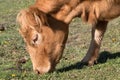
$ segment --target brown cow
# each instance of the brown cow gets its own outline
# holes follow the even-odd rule
[[[120,1],[118,0],[36,0],[36,3],[31,7],[27,10],[22,10],[18,15],[17,19],[21,26],[20,31],[20,32],[24,39],[27,45],[27,49],[29,53],[33,64],[33,68],[36,72],[41,74],[44,73],[48,72],[53,71],[56,65],[59,61],[62,55],[64,49],[68,34],[68,25],[74,17],[79,16],[81,16],[83,20],[88,21],[86,22],[92,23],[92,38],[89,50],[88,49],[87,55],[82,59],[84,60],[81,61],[86,62],[90,65],[93,65],[95,61],[96,62],[98,55],[102,39],[104,34],[106,30],[107,22],[108,24],[109,19],[112,19],[120,15]]]
[[[47,15],[37,9],[38,8],[31,7],[28,9],[24,10],[20,11],[20,12],[17,17],[17,21],[20,23],[21,27],[19,31],[20,31],[20,33],[24,39],[25,43],[26,41],[27,51],[29,52],[30,56],[33,66],[34,71],[40,74],[47,73],[45,72],[50,72],[54,70],[56,65],[59,61],[62,55],[65,45],[68,35],[68,24],[66,24],[62,22],[57,20],[51,16],[49,15]]]
[[[21,27],[19,31],[23,38],[26,44],[28,53],[30,54],[31,59],[33,66],[34,71],[40,74],[53,71],[54,70],[56,65],[59,61],[62,55],[68,35],[68,24],[67,24],[63,22],[64,20],[63,16],[65,16],[76,6],[77,6],[79,0],[68,0],[69,2],[64,1],[62,0],[37,0],[35,4],[35,5],[30,6],[29,9],[23,10],[21,10],[17,16],[17,20],[19,23]],[[59,4],[60,7],[56,9],[53,7],[56,6],[57,8],[58,3],[59,1]],[[41,3],[44,3],[48,5],[43,5]],[[65,5],[66,3],[70,5],[70,6]],[[41,9],[39,5],[40,5],[42,5]],[[49,15],[46,13],[50,13]],[[54,3],[54,2],[57,2],[55,4]],[[49,5],[47,3],[48,1]],[[42,6],[46,6],[44,7],[42,7]],[[73,2],[74,1],[76,2]],[[69,8],[70,7],[72,8]],[[43,8],[45,9],[42,9]],[[58,9],[60,10],[57,10]],[[42,11],[43,10],[45,11]]]

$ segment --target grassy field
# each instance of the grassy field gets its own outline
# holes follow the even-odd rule
[[[70,29],[69,36],[66,47],[64,53],[64,54],[60,62],[57,66],[57,70],[52,73],[48,73],[43,75],[39,75],[35,74],[32,70],[32,65],[29,56],[25,50],[25,46],[23,41],[21,37],[18,32],[19,27],[16,23],[16,16],[19,10],[27,7],[35,1],[32,0],[0,0],[0,26],[4,26],[5,27],[5,31],[0,31],[0,80],[120,80],[120,18],[118,18],[110,22],[108,26],[108,29],[105,35],[100,52],[99,64],[92,66],[94,67],[83,66],[79,64],[80,60],[84,57],[87,51],[91,37],[90,34],[91,27],[83,23],[82,24],[80,19],[75,19],[70,25]],[[26,63],[24,64],[20,64],[19,61],[20,60],[24,57],[28,59]]]

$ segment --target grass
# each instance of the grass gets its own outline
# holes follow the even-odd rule
[[[48,73],[43,75],[39,75],[35,74],[32,70],[32,65],[29,56],[25,50],[25,46],[23,41],[21,37],[18,32],[18,26],[16,23],[15,19],[17,14],[19,10],[27,7],[32,4],[35,0],[0,0],[0,24],[3,24],[6,28],[6,30],[0,32],[0,80],[120,80],[120,18],[118,18],[110,22],[108,26],[108,29],[103,40],[101,49],[100,53],[99,64],[95,65],[92,67],[85,66],[81,66],[79,63],[81,59],[85,56],[85,54],[87,51],[91,37],[90,34],[91,27],[83,23],[82,23],[80,19],[75,19],[70,25],[70,29],[69,36],[63,57],[60,62],[57,66],[57,70],[52,73]],[[18,61],[24,57],[28,58],[27,62],[24,64],[18,64]]]

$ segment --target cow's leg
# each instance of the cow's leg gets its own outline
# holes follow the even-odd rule
[[[107,23],[109,22],[105,21],[98,21],[98,23],[94,26],[92,28],[92,39],[90,45],[90,46],[86,55],[83,59],[82,62],[84,63],[88,63],[88,65],[92,65],[96,62],[97,62],[98,55],[102,40],[107,27]]]

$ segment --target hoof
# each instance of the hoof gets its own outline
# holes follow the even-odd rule
[[[88,66],[94,66],[92,65],[97,64],[97,60],[90,60],[86,61],[82,60],[81,63]]]

